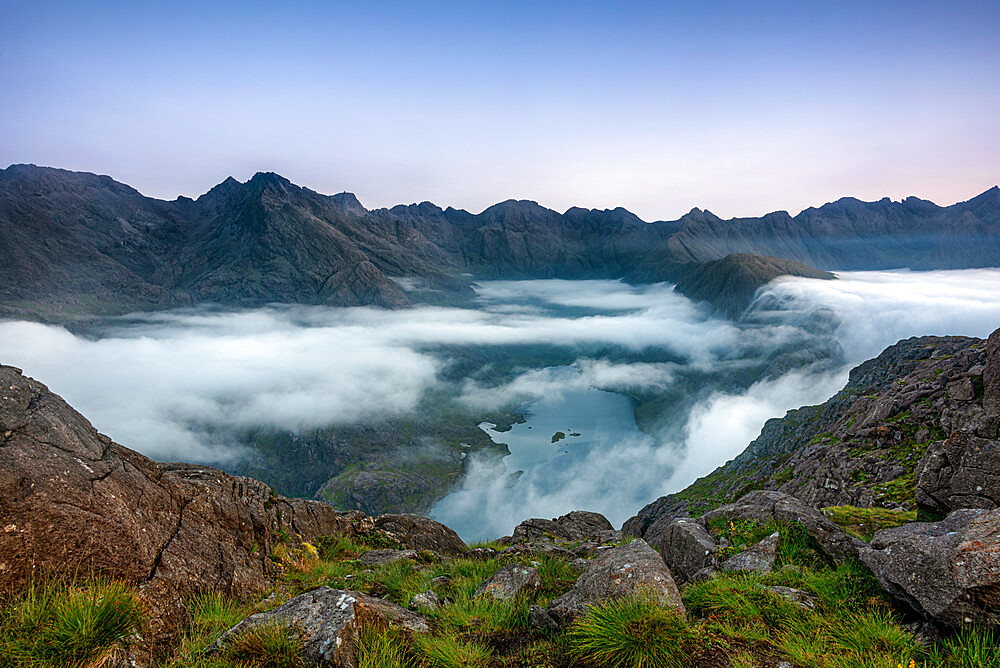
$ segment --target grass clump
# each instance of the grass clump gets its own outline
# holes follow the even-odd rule
[[[446,635],[432,636],[428,635],[414,637],[414,649],[422,664],[430,668],[484,668],[491,663],[491,653],[488,648],[474,642],[467,643],[452,635]]]
[[[145,613],[136,594],[124,583],[116,581],[89,580],[82,582],[54,582],[33,584],[17,597],[9,601],[0,615],[0,665],[21,666],[41,666],[83,668],[101,665],[126,646],[132,637],[141,631]]]
[[[827,507],[823,509],[824,514],[847,533],[870,543],[875,532],[883,529],[897,527],[917,519],[917,511],[896,511],[883,508],[863,508],[847,505]]]
[[[991,666],[1000,666],[1000,635],[991,630],[973,627],[967,627],[962,629],[954,635],[941,641],[932,651],[930,664],[947,668],[981,668]]]
[[[674,611],[660,606],[652,599],[640,597],[615,600],[589,609],[568,631],[570,653],[579,660],[613,668],[678,668],[686,664],[682,649],[694,637],[684,619]]]
[[[222,653],[223,658],[244,668],[302,668],[305,664],[301,656],[303,639],[301,631],[297,628],[276,623],[267,623],[254,626],[234,637],[229,638]]]
[[[408,645],[404,636],[380,624],[369,623],[362,625],[355,640],[358,668],[416,668],[417,664],[409,654]]]

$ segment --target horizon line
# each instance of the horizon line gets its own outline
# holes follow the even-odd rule
[[[477,213],[448,205],[444,207],[429,200],[369,208],[365,206],[354,191],[344,190],[334,193],[324,193],[304,185],[298,184],[277,172],[257,170],[248,180],[240,181],[230,174],[195,197],[179,193],[174,199],[169,199],[147,195],[135,187],[108,174],[29,163],[11,163],[0,171],[6,171],[16,167],[27,167],[109,178],[115,182],[131,188],[145,198],[162,202],[175,202],[182,199],[196,201],[230,179],[244,186],[259,175],[272,174],[298,188],[310,191],[324,197],[335,197],[339,195],[352,195],[367,212],[387,211],[400,206],[406,207],[429,204],[443,210],[461,211],[477,217],[496,206],[508,202],[524,202],[529,203],[561,216],[576,208],[592,212],[609,212],[621,209],[646,224],[676,222],[695,212],[708,213],[725,222],[744,219],[760,218],[779,213],[785,213],[794,218],[811,209],[818,209],[846,199],[853,200],[865,204],[873,204],[886,200],[898,205],[908,199],[917,199],[943,209],[965,203],[994,190],[1000,190],[1000,184],[995,184],[983,191],[965,199],[944,205],[916,195],[909,195],[899,200],[895,200],[887,196],[874,200],[864,200],[850,195],[846,195],[819,205],[808,206],[793,215],[786,209],[776,209],[757,216],[735,216],[728,218],[721,218],[706,208],[694,206],[676,219],[645,220],[623,205],[602,209],[581,207],[574,205],[562,212],[539,203],[535,200],[512,197],[492,203]]]

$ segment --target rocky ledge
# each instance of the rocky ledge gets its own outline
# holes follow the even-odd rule
[[[279,496],[263,483],[247,477],[236,477],[213,468],[180,464],[159,464],[99,434],[87,420],[43,384],[23,376],[18,368],[0,365],[0,549],[0,590],[18,589],[34,579],[56,575],[97,574],[137,584],[152,607],[152,635],[169,641],[184,624],[186,613],[179,600],[184,593],[210,590],[238,598],[266,590],[282,569],[281,558],[294,559],[317,537],[378,534],[397,545],[455,555],[466,546],[449,528],[417,515],[386,515],[373,518],[358,512],[339,512],[321,502]]]

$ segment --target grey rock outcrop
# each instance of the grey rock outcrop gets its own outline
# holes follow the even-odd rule
[[[980,508],[991,509],[1000,506],[1000,441],[977,437],[970,432],[957,432],[948,439],[929,446],[916,470],[916,503],[922,508],[941,514],[963,508]]]
[[[1000,625],[1000,510],[964,509],[955,511],[939,522],[910,524],[877,532],[871,543],[860,551],[860,558],[869,568],[887,592],[935,622],[956,628],[971,623],[993,627]]]
[[[720,564],[720,569],[724,571],[747,571],[757,573],[767,573],[772,571],[774,566],[779,538],[779,532],[775,532],[750,548],[727,559]]]
[[[734,503],[722,506],[704,515],[702,519],[707,523],[716,518],[754,520],[762,522],[774,521],[787,524],[798,523],[814,538],[827,556],[837,561],[856,556],[865,543],[848,535],[830,520],[820,511],[806,505],[794,497],[775,491],[754,491],[746,495]]]
[[[453,530],[446,526],[429,518],[414,514],[386,514],[373,518],[374,528],[384,531],[402,547],[415,550],[429,550],[445,556],[455,556],[467,550],[467,546]]]
[[[979,436],[995,439],[1000,438],[1000,328],[989,336],[986,346],[987,358],[983,373],[983,410],[984,416],[980,423],[979,430]]]
[[[513,542],[551,540],[552,537],[566,541],[575,541],[582,540],[606,531],[614,531],[614,527],[604,516],[598,513],[586,511],[573,511],[565,515],[549,520],[537,518],[533,518],[520,523],[514,530],[511,537]]]
[[[499,600],[507,600],[531,594],[537,591],[542,584],[536,569],[522,564],[508,564],[495,573],[475,590],[474,596],[486,596]]]
[[[986,439],[998,440],[997,428],[1000,417],[1000,329],[986,341],[969,337],[922,337],[903,340],[851,370],[847,386],[823,404],[790,410],[784,417],[766,421],[760,435],[741,454],[685,490],[653,501],[624,523],[622,532],[644,538],[654,523],[663,518],[695,516],[737,499],[751,489],[774,490],[789,494],[815,508],[840,505],[912,509],[916,506],[914,487],[916,469],[926,451],[939,448],[939,442],[960,431]]]
[[[634,595],[650,595],[661,605],[671,608],[681,615],[686,614],[679,592],[669,570],[660,555],[641,539],[637,539],[628,545],[602,550],[579,577],[572,589],[551,603],[548,612],[560,625],[566,625],[585,611],[586,606]]]
[[[228,643],[254,627],[267,624],[276,624],[297,629],[302,635],[302,658],[310,665],[325,665],[340,668],[358,668],[355,640],[360,624],[370,620],[420,633],[428,632],[430,628],[426,618],[387,601],[371,597],[359,592],[321,587],[296,597],[272,611],[253,615],[223,633],[209,649],[210,655],[224,651]]]
[[[523,522],[516,527],[510,537],[503,539],[508,546],[501,552],[501,556],[514,557],[529,557],[533,554],[544,554],[569,558],[590,556],[599,548],[606,544],[615,542],[621,539],[622,533],[615,530],[611,524],[602,514],[586,511],[573,511],[565,515],[552,519],[533,518]]]
[[[378,549],[376,550],[370,550],[359,555],[358,561],[368,567],[382,565],[402,560],[408,560],[412,561],[418,558],[417,551],[411,550]]]
[[[672,519],[665,517],[654,523],[646,533],[645,541],[661,555],[677,584],[682,584],[692,579],[696,573],[705,568],[714,566],[717,542],[700,521],[690,518],[682,518]]]

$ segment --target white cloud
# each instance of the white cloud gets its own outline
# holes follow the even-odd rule
[[[491,406],[560,396],[589,388],[651,392],[667,390],[685,370],[721,371],[766,358],[782,345],[804,340],[805,329],[830,331],[844,351],[843,368],[802,369],[758,383],[737,395],[718,387],[691,410],[677,437],[635,435],[605,443],[540,480],[527,473],[513,489],[499,484],[465,492],[464,512],[481,518],[482,536],[504,533],[529,515],[555,516],[578,507],[599,510],[618,523],[656,496],[677,490],[740,452],[758,433],[764,421],[801,405],[820,402],[842,386],[847,369],[904,337],[928,334],[986,335],[1000,324],[1000,269],[949,272],[845,272],[838,281],[781,278],[760,292],[757,305],[773,311],[743,325],[714,318],[664,285],[633,287],[614,281],[505,281],[480,284],[481,310],[428,307],[393,312],[369,308],[273,307],[238,312],[198,310],[139,315],[118,322],[98,340],[73,335],[62,328],[16,321],[0,322],[0,361],[20,367],[49,386],[116,440],[156,458],[222,462],[240,452],[229,433],[238,428],[265,426],[294,430],[407,414],[428,388],[441,386],[436,346],[543,344],[565,347],[577,356],[574,375],[529,368],[497,388],[466,381],[456,392],[471,406]],[[646,351],[677,362],[623,362],[592,358],[594,348],[627,350],[633,360]]]

